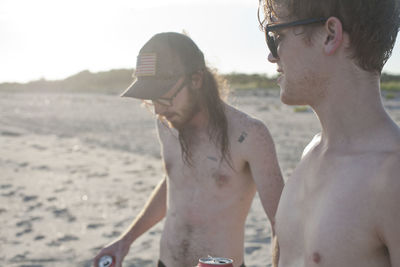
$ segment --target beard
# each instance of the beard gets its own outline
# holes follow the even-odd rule
[[[167,112],[163,114],[163,116],[167,121],[169,125],[169,126],[174,128],[180,132],[181,131],[189,125],[189,123],[192,119],[200,110],[200,104],[195,94],[192,90],[187,90],[189,91],[188,98],[187,102],[184,105],[179,112]]]

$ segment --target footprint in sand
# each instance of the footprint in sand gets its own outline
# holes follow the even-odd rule
[[[17,165],[22,168],[29,166],[29,163],[27,162],[23,162]]]
[[[21,231],[16,233],[16,236],[19,237],[26,234],[31,233],[33,230],[33,222],[42,220],[42,217],[33,217],[27,220],[23,220],[16,223],[16,226],[19,228],[25,228]]]
[[[47,150],[47,147],[40,145],[36,144],[32,144],[34,145],[31,145],[31,147],[35,148],[35,149],[43,151],[43,150]]]
[[[11,197],[15,195],[17,191],[13,190],[15,191],[11,191],[7,193],[2,193],[1,195],[5,197]]]
[[[39,241],[45,239],[45,236],[43,235],[39,235],[34,238],[35,241]]]
[[[29,252],[26,251],[22,254],[18,254],[11,258],[10,261],[11,262],[18,262],[25,261]]]
[[[49,171],[50,169],[48,166],[44,165],[41,165],[37,166],[33,166],[32,169],[44,171]]]
[[[113,231],[110,233],[103,233],[102,236],[108,238],[113,238],[117,237],[121,235],[121,232],[119,231]]]
[[[54,193],[58,193],[63,192],[68,190],[68,188],[64,187],[60,188],[56,189],[55,188]]]
[[[26,202],[32,201],[37,199],[39,197],[35,195],[28,196],[26,195],[22,195],[23,197],[23,201]]]
[[[56,218],[60,218],[65,219],[69,222],[72,222],[76,220],[76,217],[71,214],[67,208],[58,209],[54,207],[51,207],[47,209],[50,210],[51,210]]]
[[[6,192],[1,194],[1,196],[8,197],[14,196],[17,191],[18,190],[12,190],[8,192]],[[5,190],[10,189],[14,186],[11,184],[3,184],[1,185],[0,186],[0,190]]]
[[[1,186],[0,184],[0,189],[8,189],[12,187],[14,185],[10,184],[2,184]]]
[[[96,172],[92,173],[89,173],[87,176],[87,178],[104,178],[109,176],[109,173],[107,172]]]
[[[250,240],[248,240],[249,242],[254,243],[258,243],[267,244],[271,243],[271,237],[269,236],[265,237],[256,237]]]
[[[96,229],[104,226],[104,224],[102,223],[96,223],[98,224],[94,223],[93,224],[89,224],[87,225],[87,229]]]
[[[58,247],[62,245],[62,243],[73,241],[76,241],[80,239],[76,236],[70,235],[66,235],[62,237],[61,237],[46,244],[47,246],[52,247]]]
[[[114,203],[112,204],[114,205],[119,209],[127,208],[128,207],[129,199],[127,198],[125,198],[118,196]]]
[[[21,221],[17,223],[16,224],[17,227],[26,227],[30,228],[32,227],[32,223],[31,220],[25,220]]]
[[[32,228],[27,228],[22,231],[15,234],[17,235],[14,236],[19,237],[21,236],[32,232]]]
[[[55,197],[50,197],[46,199],[48,200],[46,201],[51,202],[55,201],[58,199]]]
[[[246,254],[251,255],[253,252],[261,249],[261,246],[248,246],[250,247],[246,247],[245,250]]]
[[[57,247],[61,246],[61,243],[54,240],[48,243],[45,244],[49,247]]]
[[[79,237],[72,235],[66,235],[57,239],[58,242],[66,242],[75,241],[79,240]]]
[[[23,134],[15,132],[9,131],[1,131],[0,134],[3,136],[14,137],[18,137],[22,135]]]
[[[30,212],[37,209],[38,208],[42,207],[44,205],[41,203],[37,203],[28,207],[27,212]]]

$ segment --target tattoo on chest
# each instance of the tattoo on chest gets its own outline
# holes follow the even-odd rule
[[[208,159],[216,162],[219,160],[215,157],[211,156],[207,156]]]
[[[240,136],[238,140],[238,142],[242,143],[245,139],[247,137],[247,133],[243,131]]]

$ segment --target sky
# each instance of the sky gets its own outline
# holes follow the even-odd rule
[[[216,68],[222,73],[238,72],[247,73],[264,73],[271,76],[276,74],[276,66],[267,61],[268,51],[263,34],[258,27],[257,14],[258,0],[82,0],[0,0],[0,82],[27,82],[33,80],[44,79],[48,80],[63,79],[84,70],[95,72],[121,68],[134,68],[136,64],[136,57],[142,45],[156,33],[170,31],[187,32],[203,52],[209,65]],[[384,71],[400,75],[400,40],[398,40],[391,58],[385,66]]]

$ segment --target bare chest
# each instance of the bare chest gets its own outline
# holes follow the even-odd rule
[[[246,168],[246,162],[237,155],[232,153],[223,158],[220,149],[214,143],[205,138],[199,140],[188,148],[188,158],[185,159],[182,150],[181,145],[176,141],[165,144],[163,154],[165,169],[171,183],[177,187],[184,188],[190,191],[190,187],[198,187],[205,188],[209,191],[218,191],[219,193],[232,190],[241,185],[242,182],[247,183],[248,181],[247,177],[248,171]]]
[[[358,264],[366,255],[380,261],[382,256],[382,247],[374,228],[375,224],[374,210],[376,210],[373,193],[374,179],[374,167],[361,164],[364,160],[355,160],[341,159],[335,162],[306,161],[300,164],[286,185],[279,206],[277,216],[277,232],[282,254],[282,261],[287,260],[289,265],[300,264],[296,266],[339,266],[363,266]],[[349,265],[352,261],[353,265]]]

